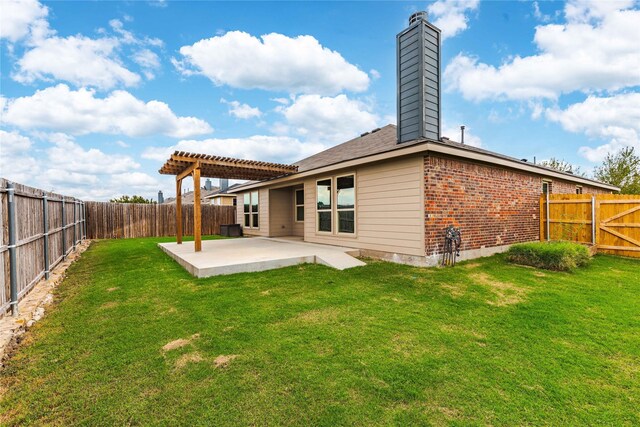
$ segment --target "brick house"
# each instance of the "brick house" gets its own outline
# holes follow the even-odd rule
[[[238,220],[246,235],[277,237],[294,236],[308,242],[346,246],[360,249],[361,254],[416,265],[433,265],[438,263],[443,248],[445,227],[452,224],[462,229],[461,258],[467,259],[504,251],[512,243],[539,240],[539,200],[542,193],[609,193],[619,190],[614,186],[450,140],[440,136],[440,31],[427,21],[424,11],[410,16],[409,27],[397,35],[398,126],[388,125],[297,162],[298,172],[273,179],[242,184],[229,191],[238,195]]]

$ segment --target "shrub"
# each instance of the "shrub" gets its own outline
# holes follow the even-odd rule
[[[507,252],[507,259],[513,263],[551,270],[565,271],[569,271],[588,264],[590,260],[589,253],[587,247],[579,244],[564,242],[532,242],[532,243],[513,244]]]

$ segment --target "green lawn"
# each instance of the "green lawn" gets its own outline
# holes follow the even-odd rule
[[[0,374],[0,424],[109,425],[430,425],[640,425],[640,261],[598,255],[589,267],[567,274],[508,265],[501,255],[442,269],[422,269],[369,260],[367,266],[341,272],[317,264],[265,272],[204,279],[193,278],[155,246],[161,239],[97,241],[68,272],[68,277],[58,289],[58,305],[28,333],[25,343]]]

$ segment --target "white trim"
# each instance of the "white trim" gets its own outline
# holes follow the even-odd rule
[[[315,233],[322,235],[333,235],[334,227],[333,221],[334,199],[333,201],[334,196],[333,192],[335,187],[333,178],[332,176],[320,178],[315,180],[315,193],[316,199],[314,203],[315,219]],[[331,215],[331,231],[319,231],[319,220],[318,199],[318,182],[328,180],[331,182],[330,197],[330,209],[324,209],[320,212],[326,212],[328,211]]]
[[[242,228],[244,229],[259,230],[261,221],[260,216],[261,216],[259,204],[260,202],[259,190],[255,190],[253,191],[247,191],[243,193],[243,198],[242,213],[243,217]],[[252,200],[252,194],[255,193],[258,195],[257,202],[258,210],[254,212],[252,209],[253,205]],[[244,199],[245,194],[249,196],[249,212],[245,212],[244,207],[245,206]],[[253,217],[254,213],[258,215],[258,227],[254,226],[253,221]],[[249,215],[249,226],[244,225],[246,224],[245,217],[247,215]]]

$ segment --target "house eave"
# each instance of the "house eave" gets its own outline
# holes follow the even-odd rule
[[[526,162],[508,158],[504,156],[485,151],[481,152],[472,151],[443,143],[427,140],[427,141],[385,152],[340,162],[292,174],[287,176],[241,185],[228,192],[237,193],[252,189],[294,181],[311,176],[328,173],[336,170],[350,168],[362,165],[411,155],[420,154],[436,153],[479,162],[487,163],[534,174],[539,176],[573,182],[579,185],[587,185],[613,191],[621,191],[618,187],[583,177],[554,170]]]

